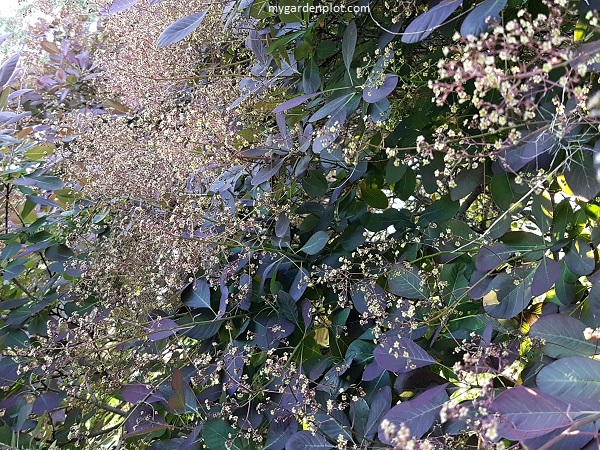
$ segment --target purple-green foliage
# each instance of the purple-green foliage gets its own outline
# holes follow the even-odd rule
[[[286,100],[275,106],[270,146],[241,149],[255,166],[248,171],[224,173],[212,187],[213,195],[235,200],[234,209],[252,208],[266,191],[277,196],[287,210],[263,213],[264,235],[239,236],[219,280],[206,280],[201,272],[181,293],[178,310],[154,312],[145,339],[132,340],[115,350],[155,353],[168,342],[176,342],[214,357],[205,367],[153,365],[155,376],[110,393],[128,409],[116,411],[127,442],[155,448],[211,448],[326,449],[338,446],[377,448],[408,445],[459,448],[489,447],[500,439],[534,448],[583,448],[597,444],[596,423],[600,409],[600,363],[594,359],[599,323],[597,253],[600,185],[596,178],[596,121],[574,105],[575,92],[555,82],[566,73],[575,84],[597,85],[559,64],[551,69],[551,81],[522,101],[540,105],[533,121],[512,115],[506,128],[478,139],[477,106],[456,101],[459,93],[449,86],[443,102],[437,103],[426,82],[437,78],[436,72],[415,73],[415,68],[435,67],[445,53],[419,45],[461,5],[444,1],[411,21],[402,42],[393,41],[404,57],[380,56],[377,39],[386,33],[367,16],[315,15],[294,26],[252,7],[254,2],[233,2],[223,20],[230,23],[236,10],[247,14],[256,28],[249,47],[257,58],[256,77],[271,67],[273,74],[257,84],[254,95],[265,95],[268,87],[283,89]],[[39,236],[33,227],[56,226],[54,221],[28,225],[20,234],[7,235],[2,264],[11,297],[7,299],[3,346],[9,352],[35,339],[34,315],[46,314],[52,324],[53,307],[64,300],[55,292],[29,295],[15,283],[26,269],[26,259],[41,252],[59,264],[73,257],[55,236]],[[74,445],[64,431],[80,410],[71,408],[71,399],[40,381],[40,372],[16,373],[20,360],[6,355],[0,362],[4,388],[5,430],[16,433],[34,429],[33,419],[49,413],[55,427],[63,427],[54,437],[65,449]],[[9,182],[42,208],[55,208],[47,193],[63,187],[57,177],[23,171]],[[487,27],[474,12],[503,13],[505,22],[517,16],[517,6],[485,1],[477,6],[462,23],[462,35],[480,34]],[[205,13],[196,13],[193,20],[171,24],[159,45],[175,44],[198,27]],[[572,116],[564,123],[553,98],[564,95]],[[372,16],[390,30],[394,24],[374,2]],[[551,12],[546,4],[532,0],[524,5],[532,14]],[[454,142],[441,127],[447,123],[465,134]],[[392,112],[386,128],[373,124],[387,118],[379,106],[384,100]],[[490,91],[484,101],[492,105],[501,104],[499,93]],[[498,133],[504,140],[498,149],[485,148]],[[519,131],[525,139],[510,143],[511,130]],[[463,148],[453,159],[444,157],[455,145]],[[33,404],[23,397],[28,388],[37,394]],[[117,12],[136,2],[120,2],[111,12]],[[56,342],[69,341],[68,330],[56,336]],[[540,169],[551,176],[546,180],[534,177]],[[344,154],[353,144],[359,148],[347,159]],[[446,145],[423,149],[428,140]],[[545,63],[543,51],[531,64]],[[540,27],[538,41],[549,37]],[[246,92],[232,107],[250,98]],[[112,412],[98,407],[96,416]],[[559,121],[567,130],[552,128]]]

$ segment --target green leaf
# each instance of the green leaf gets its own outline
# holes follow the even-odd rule
[[[584,331],[587,327],[584,323],[573,317],[562,314],[553,314],[540,317],[530,328],[530,336],[542,339],[544,343],[542,347],[543,353],[553,358],[562,358],[570,356],[590,356],[594,355],[598,352],[597,343],[594,341],[584,339]]]
[[[394,183],[394,193],[402,200],[406,200],[414,194],[416,186],[416,175],[412,168],[407,168],[405,173],[399,182]]]
[[[364,217],[365,221],[361,220],[366,229],[375,232],[384,230],[393,225],[397,232],[404,230],[412,225],[411,219],[408,215],[405,210],[398,210],[393,208],[389,208],[381,213],[366,213]]]
[[[282,290],[278,291],[277,296],[280,306],[280,311],[282,316],[298,325],[298,308],[293,298],[286,292]]]
[[[522,254],[525,260],[530,261],[537,261],[543,257],[544,252],[549,245],[544,239],[543,237],[536,234],[523,231],[513,231],[505,234],[500,240],[515,252],[518,252]]]
[[[25,264],[26,261],[22,259],[17,259],[12,261],[8,264],[4,270],[3,277],[5,281],[11,280],[17,277],[23,273],[26,269]]]
[[[552,231],[556,239],[560,239],[564,238],[564,233],[571,227],[574,217],[574,213],[568,198],[566,198],[557,205],[554,214],[553,220]]]
[[[302,185],[306,193],[312,197],[318,198],[322,197],[326,194],[328,187],[328,183],[326,178],[321,171],[314,170],[302,181]]]
[[[520,200],[521,196],[517,191],[515,187],[514,178],[509,174],[493,175],[490,185],[493,199],[498,207],[505,211],[509,209],[512,205]]]
[[[357,40],[357,27],[354,21],[351,21],[346,28],[343,36],[342,43],[342,54],[344,62],[346,69],[350,69],[350,66],[353,58]]]
[[[553,219],[553,205],[549,194],[546,190],[534,196],[531,208],[532,208],[532,213],[535,219],[536,224],[542,233],[544,234],[550,231]]]
[[[280,21],[284,23],[294,23],[303,22],[302,11],[297,9],[298,4],[296,0],[279,0],[278,5],[283,9],[279,10],[282,11],[279,15]]]
[[[319,73],[319,69],[316,63],[312,57],[311,59],[307,61],[302,75],[303,91],[304,89],[305,94],[312,94],[320,90],[321,86],[321,79]]]
[[[206,422],[203,427],[202,437],[207,447],[211,450],[244,450],[241,440],[237,436],[237,432],[225,419],[213,419]]]
[[[309,255],[314,255],[320,252],[324,248],[327,243],[329,239],[329,235],[324,231],[318,231],[314,234],[313,234],[303,247],[299,249]]]
[[[385,176],[387,184],[394,184],[401,180],[407,170],[407,166],[392,158],[391,157],[386,166],[386,171]]]
[[[380,209],[384,209],[388,207],[389,203],[388,199],[384,192],[379,189],[370,187],[363,182],[360,185],[361,196],[362,200],[370,206],[374,208]]]
[[[426,208],[420,218],[420,222],[424,222],[423,226],[433,222],[438,223],[449,220],[455,216],[459,209],[460,205],[459,201],[452,201],[450,197],[446,195],[437,200]]]
[[[501,273],[494,278],[490,284],[488,291],[483,297],[483,303],[485,311],[492,317],[508,319],[514,317],[523,311],[528,305],[532,299],[531,292],[531,287],[533,275],[530,273],[526,278],[521,278],[516,275],[510,275],[505,273]]]
[[[417,269],[413,267],[406,267],[402,265],[397,267],[388,278],[388,290],[394,294],[411,299],[421,299],[423,300],[428,298],[428,290],[421,275]]]
[[[565,254],[564,261],[568,268],[574,273],[578,275],[589,275],[594,270],[595,264],[595,257],[593,249],[587,242],[580,240],[575,240],[569,247],[569,251]]]

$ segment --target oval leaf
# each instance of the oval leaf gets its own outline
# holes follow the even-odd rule
[[[427,299],[426,288],[423,284],[423,279],[416,268],[412,267],[407,268],[402,266],[395,270],[388,280],[388,290],[396,295],[412,299]]]
[[[342,54],[345,66],[349,69],[353,58],[357,40],[357,28],[355,22],[351,21],[348,25],[344,33],[342,44]]]
[[[531,286],[532,280],[530,276],[524,279],[520,279],[507,274],[502,273],[494,278],[490,284],[488,292],[483,297],[484,310],[491,316],[497,318],[510,318],[514,317],[525,309],[531,300]]]
[[[420,438],[431,428],[439,416],[439,412],[445,402],[449,400],[446,390],[447,383],[427,390],[412,400],[407,401],[393,407],[392,409],[383,417],[393,425],[398,432],[403,424],[409,431],[411,437]],[[381,441],[387,444],[393,444],[394,434],[390,435],[380,425],[379,432],[379,437]]]
[[[532,284],[531,291],[532,296],[536,297],[545,293],[554,285],[559,278],[562,270],[562,267],[560,263],[550,258],[544,257],[540,262],[535,272]]]
[[[108,14],[111,15],[124,11],[128,9],[133,6],[139,2],[139,0],[114,0],[108,10]]]
[[[398,83],[398,76],[390,74],[386,74],[383,83],[379,86],[365,86],[362,96],[365,101],[369,103],[375,103],[387,97],[396,87]]]
[[[481,3],[470,12],[463,22],[460,30],[461,36],[473,35],[478,36],[489,28],[491,24],[498,21],[500,12],[503,10],[507,3],[507,0],[485,0]]]
[[[544,340],[545,344],[543,345],[542,350],[545,354],[553,358],[561,358],[569,356],[590,356],[596,354],[598,351],[596,342],[585,340],[584,336],[585,324],[573,317],[562,314],[551,314],[553,315],[542,316],[531,326],[530,335]]]
[[[525,387],[517,386],[505,390],[493,400],[491,409],[502,415],[498,428],[498,433],[501,437],[512,440],[519,440],[528,439],[544,435],[556,429],[569,424],[571,420],[566,413],[568,405],[542,392]]]
[[[560,359],[543,368],[539,373],[536,380],[539,387],[542,391],[546,392],[558,397],[580,397],[600,401],[600,361],[584,357],[573,356]]]
[[[308,100],[313,97],[320,93],[314,92],[316,93],[311,93],[298,96],[284,102],[279,105],[273,109],[273,113],[279,113],[295,107],[300,105]]]
[[[19,60],[20,54],[15,54],[4,63],[0,68],[0,88],[4,87],[10,80],[16,69]]]
[[[292,436],[287,442],[285,446],[285,450],[303,450],[307,449],[312,450],[328,450],[333,448],[324,437],[319,434],[314,434],[309,431],[299,431]]]
[[[142,402],[146,402],[149,403],[159,401],[164,401],[165,399],[162,393],[158,390],[151,386],[146,385],[142,384],[133,384],[125,386],[121,389],[121,394],[124,400],[130,403],[135,404]]]
[[[319,231],[314,234],[311,237],[306,243],[300,250],[304,252],[309,255],[314,255],[321,251],[325,246],[329,239],[329,235],[324,231]]]
[[[426,38],[446,20],[461,4],[463,0],[443,0],[428,11],[414,19],[404,31],[401,41],[408,44],[418,42]]]
[[[376,363],[383,369],[398,373],[404,373],[409,372],[417,368],[422,367],[436,363],[436,360],[423,349],[409,338],[402,338],[388,339],[380,345],[376,347],[373,353]]]
[[[211,308],[210,288],[208,284],[205,280],[197,280],[194,284],[192,289],[189,295],[186,295],[185,299],[182,299],[185,305],[191,308]]]
[[[207,14],[208,10],[203,11],[187,16],[179,20],[172,24],[162,32],[157,41],[157,47],[163,47],[180,41],[190,34],[200,25]]]
[[[570,271],[578,275],[589,275],[594,270],[595,264],[595,257],[594,252],[590,245],[586,242],[581,240],[576,240],[569,246],[569,250],[564,257],[564,261]]]

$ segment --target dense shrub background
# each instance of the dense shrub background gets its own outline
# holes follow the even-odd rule
[[[115,0],[111,5],[37,2],[46,15],[30,28],[18,54],[6,58],[0,68],[1,221],[0,358],[0,442],[15,448],[287,449],[374,448],[422,449],[471,448],[591,449],[598,447],[600,354],[599,221],[598,71],[600,54],[597,3],[581,1],[444,0],[438,3],[363,1],[370,13],[271,13],[265,1],[204,2]]]

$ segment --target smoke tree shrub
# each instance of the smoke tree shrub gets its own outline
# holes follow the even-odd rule
[[[5,190],[2,310],[2,441],[15,447],[272,449],[331,448],[594,448],[598,446],[599,393],[597,260],[598,232],[597,84],[598,22],[595,5],[584,2],[441,2],[426,9],[413,3],[369,2],[370,14],[270,12],[265,1],[233,2],[225,7],[201,2],[117,0],[103,9],[98,34],[59,32],[48,42],[35,29],[32,37],[50,56],[51,64],[34,68],[38,81],[19,80],[33,91],[21,92],[10,60],[2,65],[4,138],[3,185]],[[56,23],[69,30],[67,12]],[[60,160],[43,152],[59,147]]]

